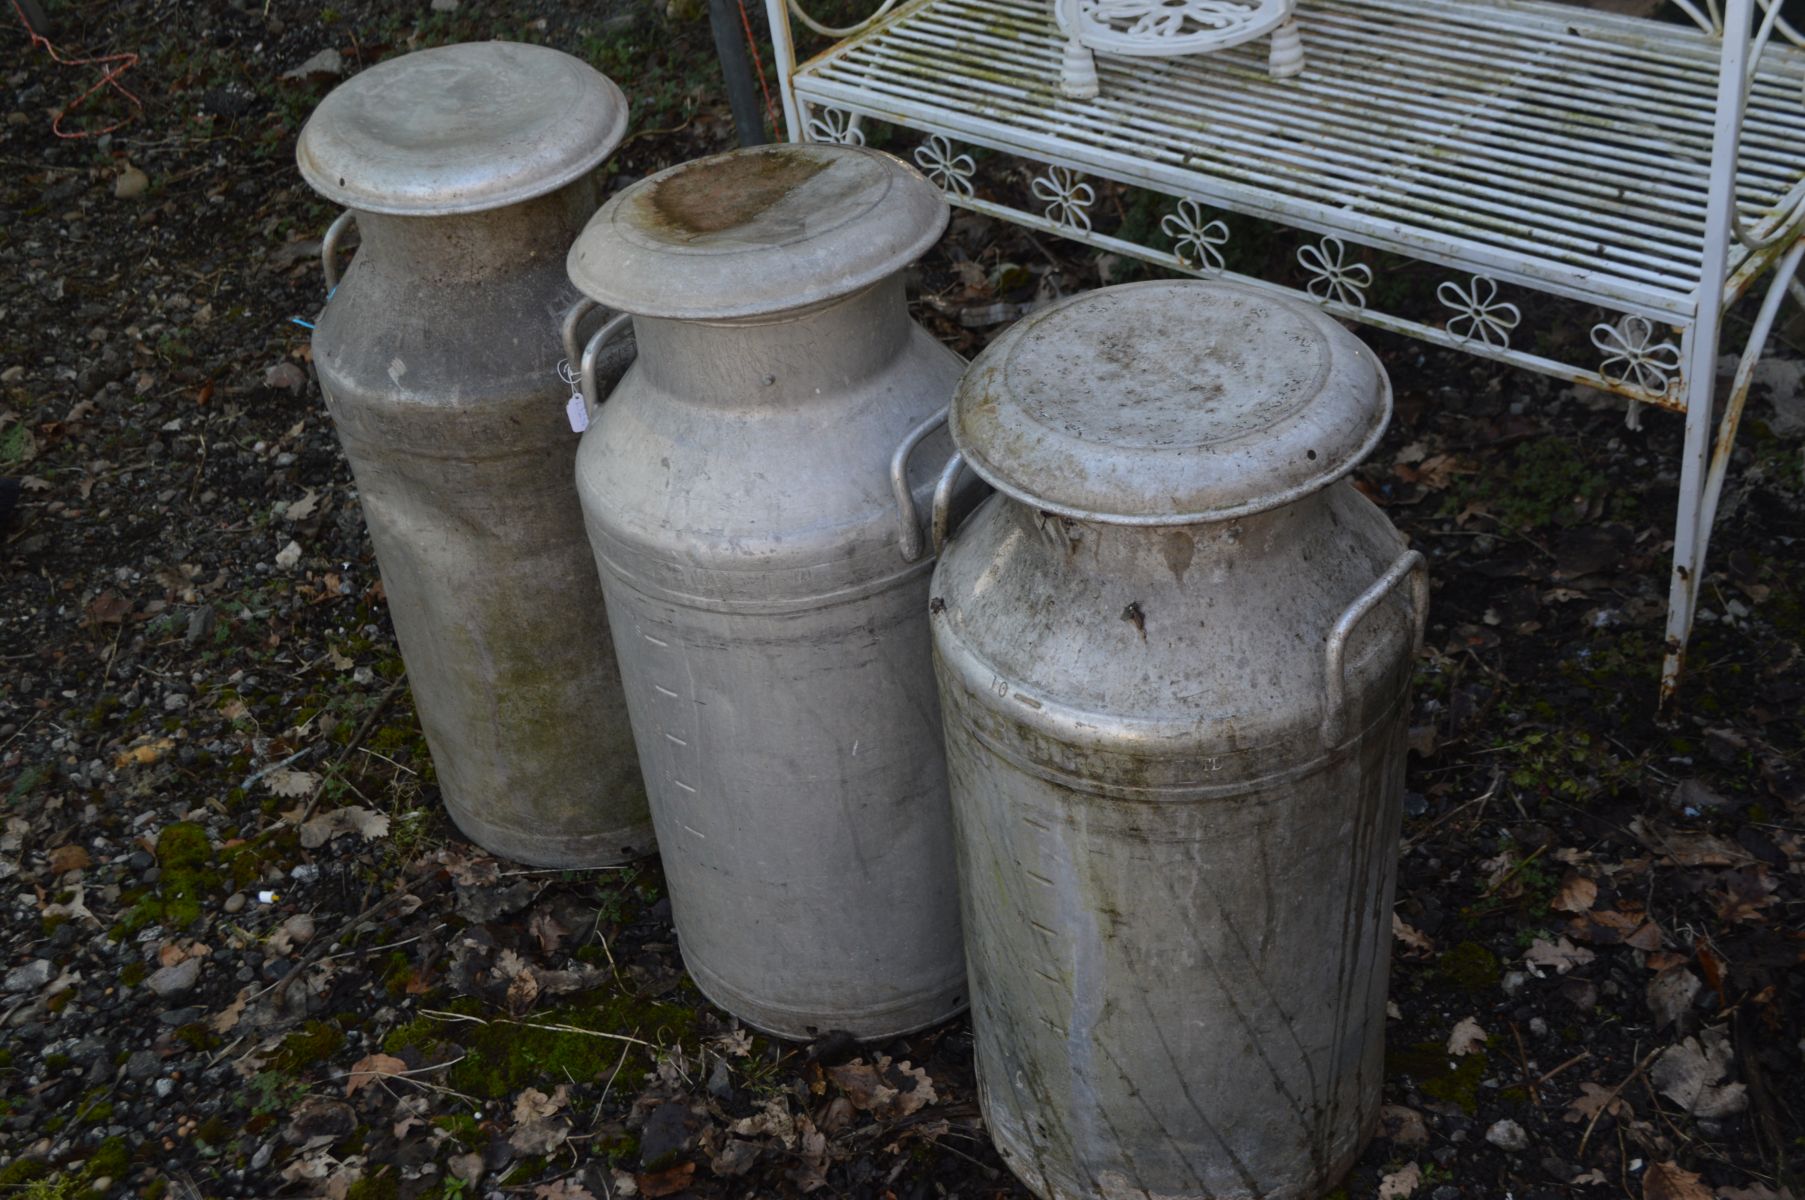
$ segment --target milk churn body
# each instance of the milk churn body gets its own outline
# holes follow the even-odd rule
[[[495,43],[422,52],[364,72],[321,106],[302,141],[302,168],[318,189],[353,205],[362,247],[317,323],[313,359],[342,445],[352,467],[417,709],[450,815],[471,840],[509,859],[550,866],[592,866],[624,861],[652,849],[652,836],[600,596],[587,551],[571,473],[577,442],[564,417],[557,330],[560,315],[575,297],[562,268],[563,254],[598,200],[589,169],[618,135],[625,107],[613,85],[574,59],[542,48]],[[548,112],[537,112],[531,78],[566,90]],[[504,148],[538,144],[541,161],[524,161],[484,141],[487,126]],[[588,139],[561,158],[557,133],[536,128],[552,120],[569,123],[564,138]]]
[[[632,188],[604,209],[571,256],[587,251],[619,256],[631,240],[663,242],[649,253],[674,256],[700,245],[695,270],[719,276],[714,286],[679,287],[680,265],[644,273],[668,287],[596,296],[635,315],[638,357],[584,436],[577,463],[579,491],[607,601],[686,967],[707,996],[756,1028],[799,1039],[840,1028],[860,1037],[890,1036],[945,1019],[966,1001],[946,787],[926,617],[929,561],[904,561],[887,465],[902,436],[945,404],[964,364],[909,320],[900,270],[936,237],[946,215],[937,192],[888,157],[837,148],[789,146],[747,151],[682,167],[639,186],[654,192],[672,178],[661,209],[635,213]],[[943,433],[921,447],[907,484],[923,507],[950,447]],[[707,234],[684,233],[663,222],[690,195],[708,198]],[[865,244],[850,259],[823,252],[811,227],[836,225]],[[745,224],[720,219],[749,193]],[[883,198],[892,188],[904,194],[899,214]],[[611,258],[607,279],[629,274]]]
[[[1375,361],[1344,331],[1322,329],[1305,307],[1211,284],[1146,284],[1094,293],[1006,335],[975,363],[953,407],[960,450],[1001,490],[961,526],[935,572],[933,625],[954,805],[980,1092],[988,1127],[1011,1168],[1041,1197],[1315,1197],[1359,1155],[1377,1117],[1411,645],[1423,602],[1419,561],[1372,504],[1337,479],[1377,437],[1390,403]],[[982,410],[1026,396],[1041,403],[1029,424],[1071,431],[1042,389],[1051,373],[1091,393],[1070,443],[1019,427],[1011,448]],[[1313,415],[1282,412],[1285,390],[1366,393],[1364,421],[1290,431],[1275,467],[1255,443]],[[1244,378],[1261,356],[1300,354],[1333,337],[1338,358],[1286,377]],[[1069,362],[1013,378],[1006,363],[1055,344],[1100,353],[1085,372]],[[1102,444],[1118,452],[1068,469],[1024,503],[1021,482],[1031,469]],[[1245,479],[1246,487],[1187,492],[1181,473]],[[1133,479],[1143,490],[1111,506],[1103,496]],[[1294,498],[1263,509],[1254,488]]]

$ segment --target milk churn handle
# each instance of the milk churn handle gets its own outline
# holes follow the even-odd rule
[[[573,367],[580,362],[582,344],[579,340],[580,327],[583,320],[600,306],[595,300],[582,296],[568,309],[561,323],[560,334],[565,361]]]
[[[321,251],[324,282],[329,299],[341,280],[338,267],[338,246],[344,234],[355,221],[355,211],[346,209],[331,223],[322,240]]]
[[[1350,604],[1332,628],[1327,639],[1325,657],[1323,739],[1328,748],[1333,749],[1345,734],[1346,706],[1345,653],[1347,640],[1360,623],[1407,575],[1411,577],[1414,626],[1413,657],[1422,647],[1429,597],[1429,583],[1425,560],[1420,552],[1407,549],[1385,573]]]
[[[593,419],[603,400],[598,394],[599,389],[596,372],[601,353],[607,344],[631,328],[632,316],[626,313],[618,313],[602,325],[586,344],[581,355],[580,376],[582,392],[589,417]]]
[[[910,430],[893,454],[890,463],[890,480],[898,511],[899,549],[904,561],[912,563],[921,559],[925,548],[920,519],[908,480],[908,460],[913,451],[932,433],[947,422],[949,409],[943,408]]]
[[[931,529],[932,548],[936,556],[941,553],[950,533],[949,527],[953,493],[965,463],[962,453],[955,451],[947,461],[937,482],[933,498]]]

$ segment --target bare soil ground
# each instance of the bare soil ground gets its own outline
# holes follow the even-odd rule
[[[58,138],[51,120],[98,77],[29,45],[10,6],[0,159],[0,473],[21,486],[0,538],[0,1193],[30,1196],[645,1197],[799,1194],[920,1199],[1023,1194],[991,1150],[975,1103],[966,1022],[863,1050],[838,1038],[793,1047],[748,1034],[700,998],[683,973],[657,868],[554,874],[496,861],[460,839],[443,816],[347,472],[310,374],[305,318],[322,303],[316,241],[332,215],[292,170],[293,136],[337,74],[285,75],[328,48],[344,73],[416,46],[493,35],[547,42],[585,56],[619,80],[636,103],[631,138],[607,169],[611,187],[730,142],[705,23],[632,7],[557,3],[207,3],[125,0],[51,5],[49,33],[67,58],[132,49],[142,113],[103,91],[66,116],[65,133],[131,119],[108,137]],[[1785,362],[1759,390],[1725,498],[1682,710],[1667,726],[1653,719],[1680,421],[1654,412],[1633,432],[1616,401],[1377,337],[1399,393],[1397,419],[1360,483],[1432,558],[1435,605],[1416,690],[1382,1128],[1339,1196],[1773,1200],[1791,1194],[1805,1137],[1802,725],[1805,537],[1799,373]],[[973,353],[1023,304],[1134,273],[1123,264],[962,216],[917,277],[918,315],[953,346]]]

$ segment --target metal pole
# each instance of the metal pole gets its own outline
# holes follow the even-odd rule
[[[740,146],[764,145],[767,141],[757,89],[750,66],[744,35],[735,0],[709,0],[710,23]]]
[[[769,22],[773,47],[774,69],[779,81],[786,131],[784,135],[790,142],[802,141],[802,128],[793,86],[793,76],[795,69],[795,49],[789,19],[788,0],[766,0],[766,9]]]
[[[1736,202],[1735,182],[1754,0],[1729,0],[1724,18],[1709,187],[1696,318],[1685,340],[1686,422],[1680,466],[1680,487],[1659,710],[1666,713],[1677,692],[1704,567],[1703,551],[1708,532],[1700,523],[1707,477],[1717,353],[1721,329],[1729,243],[1733,235],[1730,210]]]

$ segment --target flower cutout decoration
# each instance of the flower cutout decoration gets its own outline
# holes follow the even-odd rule
[[[971,178],[975,173],[975,162],[969,154],[961,153],[955,155],[953,147],[944,136],[935,133],[915,149],[913,157],[925,176],[943,190],[960,196],[971,197],[975,193]]]
[[[1300,246],[1295,257],[1310,277],[1307,286],[1308,294],[1320,301],[1333,301],[1351,308],[1362,309],[1366,306],[1365,290],[1374,281],[1371,267],[1359,263],[1349,264],[1346,260],[1346,247],[1338,237],[1327,236],[1318,244]]]
[[[1032,194],[1045,204],[1044,215],[1056,224],[1067,225],[1086,232],[1092,230],[1088,210],[1095,201],[1094,189],[1071,170],[1058,166],[1050,166],[1047,174],[1034,178],[1031,187]]]
[[[865,145],[865,136],[855,116],[843,110],[830,107],[812,108],[806,124],[806,132],[809,140],[817,142],[861,146]]]
[[[1488,346],[1508,347],[1511,333],[1520,323],[1522,313],[1514,304],[1500,301],[1498,284],[1492,278],[1474,275],[1466,288],[1453,281],[1445,281],[1438,286],[1437,295],[1441,302],[1456,314],[1447,320],[1447,330],[1463,342],[1477,340]]]
[[[1626,314],[1615,323],[1602,322],[1592,327],[1591,338],[1595,346],[1606,356],[1600,366],[1600,375],[1611,383],[1634,386],[1654,395],[1666,395],[1681,364],[1680,349],[1671,341],[1654,341],[1654,325],[1647,318]]]
[[[1196,201],[1184,199],[1179,201],[1175,212],[1167,215],[1161,220],[1161,229],[1169,236],[1175,239],[1174,252],[1185,268],[1213,274],[1224,269],[1224,259],[1220,249],[1229,239],[1229,230],[1221,219],[1204,220],[1204,211]]]

